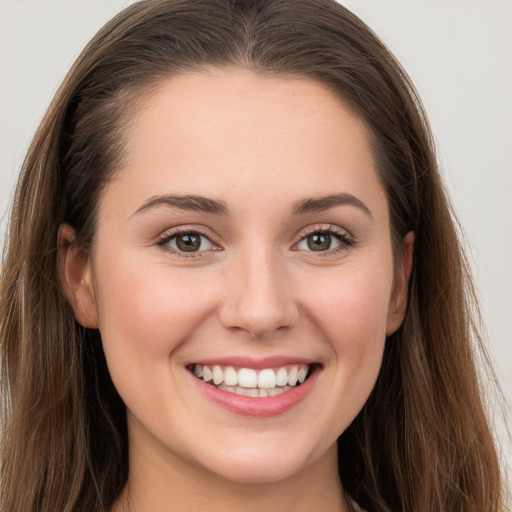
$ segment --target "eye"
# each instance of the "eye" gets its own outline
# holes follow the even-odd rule
[[[159,245],[170,249],[176,252],[189,253],[195,253],[207,251],[212,249],[215,247],[213,243],[209,238],[202,234],[194,231],[182,231],[184,232],[175,233],[165,236],[159,243]]]
[[[331,251],[336,252],[336,249],[342,249],[350,247],[354,244],[353,240],[345,233],[336,231],[333,228],[311,232],[302,238],[296,246],[298,250],[317,252],[326,252]]]

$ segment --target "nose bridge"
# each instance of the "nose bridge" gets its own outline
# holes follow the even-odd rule
[[[293,296],[293,288],[284,258],[268,244],[253,248],[249,248],[238,255],[228,271],[224,302],[221,313],[221,320],[225,327],[246,331],[254,337],[260,337],[271,333],[276,330],[292,326],[298,320],[298,309]]]

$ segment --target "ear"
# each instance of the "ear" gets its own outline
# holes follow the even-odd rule
[[[414,234],[411,230],[403,239],[395,272],[394,283],[389,307],[386,334],[388,336],[394,333],[400,326],[405,316],[407,306],[408,288],[408,284],[412,269],[414,248]]]
[[[98,328],[96,303],[90,263],[88,256],[76,243],[76,234],[72,227],[67,224],[62,224],[59,229],[58,238],[58,257],[61,283],[64,292],[74,311],[76,320],[84,327],[89,328]]]

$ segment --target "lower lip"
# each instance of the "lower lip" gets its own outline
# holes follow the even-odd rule
[[[284,413],[300,403],[310,392],[317,378],[319,371],[315,370],[303,383],[293,389],[271,397],[262,397],[258,398],[248,397],[221,390],[209,384],[189,373],[202,393],[210,400],[220,406],[232,412],[240,415],[258,417],[265,417],[276,416]]]

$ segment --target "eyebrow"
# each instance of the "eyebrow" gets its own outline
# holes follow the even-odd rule
[[[372,218],[371,210],[359,199],[351,194],[345,193],[338,193],[320,197],[312,197],[301,200],[295,203],[293,207],[293,214],[298,215],[308,213],[314,211],[324,211],[336,206],[350,205],[360,209],[371,218]]]
[[[168,194],[154,196],[146,200],[130,217],[141,214],[151,209],[162,206],[171,207],[187,210],[219,215],[229,215],[228,207],[224,201],[211,199],[203,196],[193,195],[177,195]],[[314,211],[323,211],[338,206],[350,205],[358,208],[372,218],[372,215],[368,207],[360,200],[351,194],[345,193],[340,193],[319,197],[313,197],[302,199],[293,204],[292,213],[295,215],[305,214]]]
[[[154,208],[164,206],[177,208],[190,211],[195,211],[212,214],[223,215],[228,215],[228,209],[225,202],[195,195],[168,195],[162,195],[154,196],[146,200],[131,216],[140,214]]]

